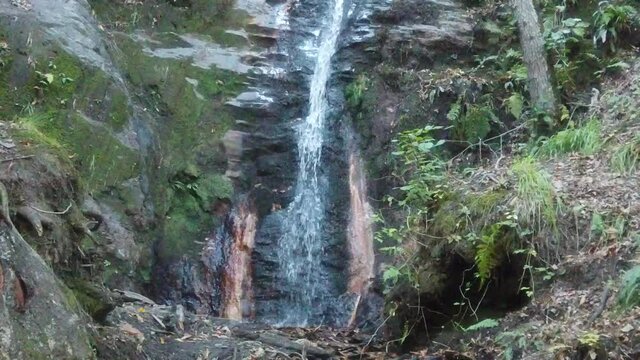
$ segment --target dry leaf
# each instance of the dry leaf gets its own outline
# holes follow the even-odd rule
[[[144,334],[139,330],[131,325],[131,324],[125,322],[120,325],[119,329],[128,335],[136,337],[139,341],[143,341],[144,339]]]
[[[16,277],[14,283],[14,292],[15,310],[22,313],[26,311],[26,306],[27,298],[28,294],[26,284],[16,273]]]

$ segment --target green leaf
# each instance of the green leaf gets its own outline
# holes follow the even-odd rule
[[[524,100],[521,94],[519,93],[513,93],[507,100],[507,106],[510,113],[510,114],[514,116],[514,118],[519,119],[521,116],[523,111],[524,105]]]
[[[49,73],[45,73],[47,74],[44,74],[44,77],[46,81],[50,84],[53,83],[54,79],[55,78],[53,74]]]
[[[386,281],[390,281],[394,283],[396,282],[400,275],[400,271],[395,267],[390,267],[384,271],[383,276],[383,281],[388,282]]]
[[[430,142],[424,142],[418,145],[418,149],[423,152],[425,153],[430,152],[430,151],[435,145],[434,143],[429,141]]]
[[[481,321],[464,329],[465,332],[474,331],[485,329],[495,328],[500,324],[494,319],[489,318]]]

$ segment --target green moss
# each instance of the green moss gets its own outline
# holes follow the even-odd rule
[[[245,77],[232,72],[218,69],[203,69],[193,66],[187,61],[159,59],[145,55],[137,43],[125,36],[120,36],[117,41],[126,56],[119,61],[126,69],[128,76],[134,84],[146,90],[148,94],[145,101],[168,116],[165,123],[160,124],[160,133],[165,152],[163,159],[168,173],[179,172],[185,163],[191,163],[199,150],[208,151],[217,145],[220,138],[232,125],[234,119],[224,105],[228,98],[239,94],[245,85]],[[197,86],[189,82],[186,78],[198,80]]]
[[[476,194],[469,194],[467,198],[467,205],[472,215],[476,217],[485,217],[493,213],[499,205],[505,200],[507,196],[507,192],[503,190],[499,190],[491,191],[492,190]]]
[[[128,99],[125,93],[121,91],[116,91],[112,96],[110,109],[109,114],[109,122],[116,131],[122,130],[128,122],[131,115],[129,109]]]
[[[59,52],[57,55],[49,59],[48,63],[40,64],[36,70],[40,74],[34,78],[35,82],[33,88],[39,88],[44,97],[43,99],[38,99],[42,107],[53,109],[64,107],[72,101],[78,87],[78,84],[84,76],[84,72],[81,63],[76,59],[64,52]],[[43,81],[43,76],[47,76],[51,83],[47,80]]]
[[[457,233],[465,227],[464,214],[459,201],[454,199],[443,203],[433,217],[432,229],[434,233],[443,236],[448,236]]]
[[[205,206],[212,203],[217,200],[224,199],[231,199],[234,191],[233,185],[230,179],[225,176],[217,174],[213,174],[197,181],[198,186],[197,191],[198,195]]]
[[[227,177],[219,174],[209,174],[200,178],[183,173],[173,178],[170,206],[167,212],[164,225],[164,240],[160,255],[164,258],[170,258],[178,254],[183,254],[199,250],[199,246],[193,246],[195,241],[203,239],[214,227],[215,223],[214,217],[211,213],[212,206],[219,200],[230,199],[233,194],[233,185]]]
[[[432,229],[437,235],[448,236],[456,233],[462,235],[469,231],[478,231],[499,216],[499,205],[505,201],[508,195],[506,191],[500,190],[491,190],[479,193],[468,192],[461,196],[453,196],[442,204],[433,217]]]
[[[82,309],[81,303],[80,303],[75,295],[74,291],[63,283],[58,280],[58,285],[61,290],[63,295],[66,302],[65,307],[70,311],[74,313],[79,313]]]
[[[66,282],[68,286],[67,291],[71,291],[71,298],[77,299],[75,307],[79,308],[75,310],[77,313],[80,306],[90,315],[95,319],[101,319],[106,313],[112,309],[112,305],[105,301],[105,299],[101,291],[93,284],[87,281],[79,279],[71,279]]]
[[[156,32],[195,33],[210,36],[215,42],[225,46],[238,46],[245,45],[247,41],[244,37],[230,33],[226,30],[240,28],[249,22],[250,18],[246,12],[235,9],[231,6],[232,2],[228,0],[204,0],[191,2],[191,7],[179,7],[171,4],[167,1],[150,0],[142,2],[134,2],[130,4],[124,4],[107,0],[90,0],[89,2],[100,20],[108,26],[121,31],[133,31],[140,28],[147,29],[152,29]]]
[[[166,259],[193,252],[198,250],[199,246],[194,246],[194,240],[201,240],[213,229],[214,221],[213,216],[202,209],[198,200],[194,197],[185,193],[178,193],[173,196],[172,206],[168,212],[165,220],[163,246],[161,250],[160,257]]]
[[[59,111],[22,118],[19,121],[19,135],[25,139],[48,146],[69,158],[73,159],[84,183],[89,191],[98,191],[107,187],[119,185],[123,181],[138,175],[138,156],[135,151],[126,147],[119,142],[107,128],[92,124],[75,112]]]

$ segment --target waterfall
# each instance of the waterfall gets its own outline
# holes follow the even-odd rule
[[[318,171],[321,159],[324,140],[325,123],[328,107],[326,92],[328,82],[331,75],[331,60],[335,53],[344,15],[344,0],[336,0],[321,37],[314,72],[311,80],[309,112],[305,120],[297,129],[297,140],[299,165],[295,197],[288,209],[283,225],[283,232],[278,251],[282,281],[286,281],[289,291],[287,309],[283,309],[282,325],[308,325],[310,310],[321,305],[321,292],[329,286],[321,260],[324,252],[323,225],[325,216],[324,191],[320,182]]]

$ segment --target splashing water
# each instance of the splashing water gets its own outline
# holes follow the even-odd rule
[[[335,53],[344,15],[344,0],[335,0],[332,13],[318,48],[318,56],[311,82],[310,93],[310,107],[308,116],[298,129],[298,137],[299,169],[296,187],[296,195],[288,210],[283,226],[284,234],[280,240],[279,257],[283,280],[287,283],[288,295],[288,305],[281,325],[309,325],[311,310],[321,305],[322,292],[329,287],[328,280],[323,275],[322,257],[324,253],[323,228],[325,209],[323,200],[324,192],[320,183],[318,173],[324,140],[323,136],[328,105],[326,97],[327,84],[331,75],[331,59]]]

